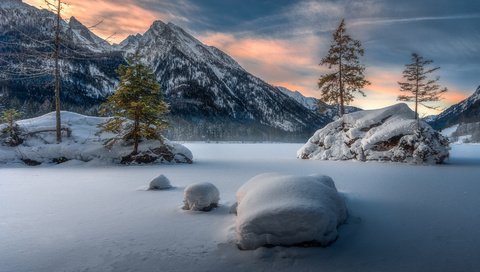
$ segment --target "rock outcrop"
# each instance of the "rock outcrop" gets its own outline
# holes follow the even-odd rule
[[[407,105],[402,103],[381,109],[364,111],[347,114],[316,132],[298,152],[298,158],[304,159],[337,160],[382,161],[388,161],[414,163],[442,163],[449,155],[449,140],[436,131],[425,122],[415,120],[414,113]]]

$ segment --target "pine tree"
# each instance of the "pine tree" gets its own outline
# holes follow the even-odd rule
[[[412,63],[405,65],[405,69],[403,72],[403,77],[407,82],[397,82],[400,86],[400,91],[409,93],[409,95],[399,95],[398,100],[408,102],[415,102],[415,117],[418,121],[418,104],[430,109],[435,109],[438,107],[432,107],[425,104],[425,102],[435,102],[440,100],[443,93],[447,92],[447,88],[442,88],[436,83],[440,80],[438,76],[433,79],[429,78],[430,74],[441,68],[439,67],[429,68],[425,67],[429,65],[434,61],[424,59],[423,57],[413,52],[411,57]]]
[[[7,135],[5,142],[6,143],[11,146],[16,146],[22,143],[23,141],[20,136],[21,133],[19,128],[16,122],[22,115],[21,112],[18,111],[12,108],[13,109],[8,109],[4,111],[0,117],[0,122],[5,122],[7,126],[3,129],[2,129],[1,133]]]
[[[360,41],[352,39],[346,32],[345,23],[344,18],[333,34],[333,40],[328,53],[321,61],[320,65],[326,65],[333,72],[322,75],[319,80],[318,85],[321,91],[321,97],[325,102],[339,105],[341,117],[345,112],[345,106],[354,100],[354,93],[357,92],[365,96],[365,94],[361,89],[370,84],[364,77],[365,66],[360,63],[360,56],[364,56],[364,50],[361,45]]]
[[[120,79],[120,83],[115,93],[109,97],[107,101],[103,106],[103,113],[112,113],[114,117],[102,125],[104,131],[117,133],[117,138],[113,139],[106,144],[113,144],[118,138],[128,141],[133,141],[134,148],[132,154],[134,155],[138,154],[138,146],[142,138],[149,139],[162,139],[160,132],[168,126],[164,116],[168,113],[168,105],[163,99],[163,94],[152,70],[141,62],[138,56],[134,56],[128,60],[128,64],[120,66],[117,70]]]

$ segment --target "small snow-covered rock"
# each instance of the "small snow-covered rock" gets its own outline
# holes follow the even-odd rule
[[[347,114],[317,131],[297,153],[298,158],[305,159],[338,160],[383,161],[391,161],[413,163],[441,163],[449,157],[449,140],[436,131],[425,122],[415,120],[415,114],[406,104],[401,103],[386,108],[375,110],[369,110]]]
[[[209,211],[218,206],[219,199],[219,192],[215,185],[206,181],[205,183],[200,183],[192,184],[186,187],[184,191],[184,203],[183,210],[202,211]]]
[[[172,186],[169,179],[165,176],[164,175],[160,175],[152,180],[149,185],[149,190],[166,190],[172,188]]]
[[[266,245],[296,245],[305,244],[325,246],[337,239],[337,226],[344,222],[347,216],[347,211],[344,200],[338,193],[333,181],[330,177],[321,175],[301,176],[285,176],[277,174],[262,174],[253,178],[243,185],[237,192],[237,204],[236,234],[238,246],[242,249],[254,249]]]

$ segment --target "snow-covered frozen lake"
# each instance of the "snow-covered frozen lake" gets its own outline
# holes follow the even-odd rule
[[[45,271],[259,271],[480,271],[480,145],[454,145],[448,165],[416,166],[403,164],[319,161],[296,160],[295,155],[301,144],[213,144],[194,143],[185,145],[193,151],[196,162],[192,165],[168,165],[127,167],[81,166],[69,165],[46,167],[0,167],[0,272]],[[236,190],[251,177],[264,172],[301,175],[317,173],[329,175],[335,180],[338,189],[345,195],[350,214],[347,224],[340,227],[338,240],[328,248],[263,248],[252,251],[240,251],[230,240],[235,216],[229,213],[229,206],[234,203]],[[213,182],[220,190],[220,207],[209,213],[181,211],[184,187],[193,182]],[[146,191],[149,181],[160,174],[166,175],[177,188],[169,191]]]

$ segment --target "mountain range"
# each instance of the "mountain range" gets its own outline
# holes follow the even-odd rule
[[[435,116],[429,116],[426,120],[431,126],[438,130],[444,130],[450,133],[453,141],[459,141],[459,139],[464,139],[465,141],[480,142],[480,85],[471,96],[464,100],[448,108],[440,114]]]
[[[430,117],[428,121],[434,128],[438,129],[442,129],[453,126],[458,124],[467,123],[480,122],[480,85],[476,90],[471,96],[464,100],[448,108],[440,114],[435,116]]]
[[[338,110],[313,98],[307,98],[300,94],[283,88],[275,87],[245,70],[232,58],[217,48],[204,44],[178,26],[156,20],[144,34],[131,35],[119,44],[112,45],[102,39],[73,17],[66,21],[62,21],[62,100],[64,109],[94,115],[99,106],[114,90],[118,81],[114,70],[132,53],[137,52],[153,69],[171,108],[170,120],[172,125],[167,135],[174,139],[193,140],[209,139],[214,140],[226,139],[263,140],[302,140],[310,136],[312,132],[332,121]],[[19,0],[3,0],[0,4],[0,57],[9,56],[8,61],[0,61],[0,93],[6,106],[20,108],[28,115],[35,115],[52,110],[52,70],[51,49],[53,44],[54,14],[28,5]]]

